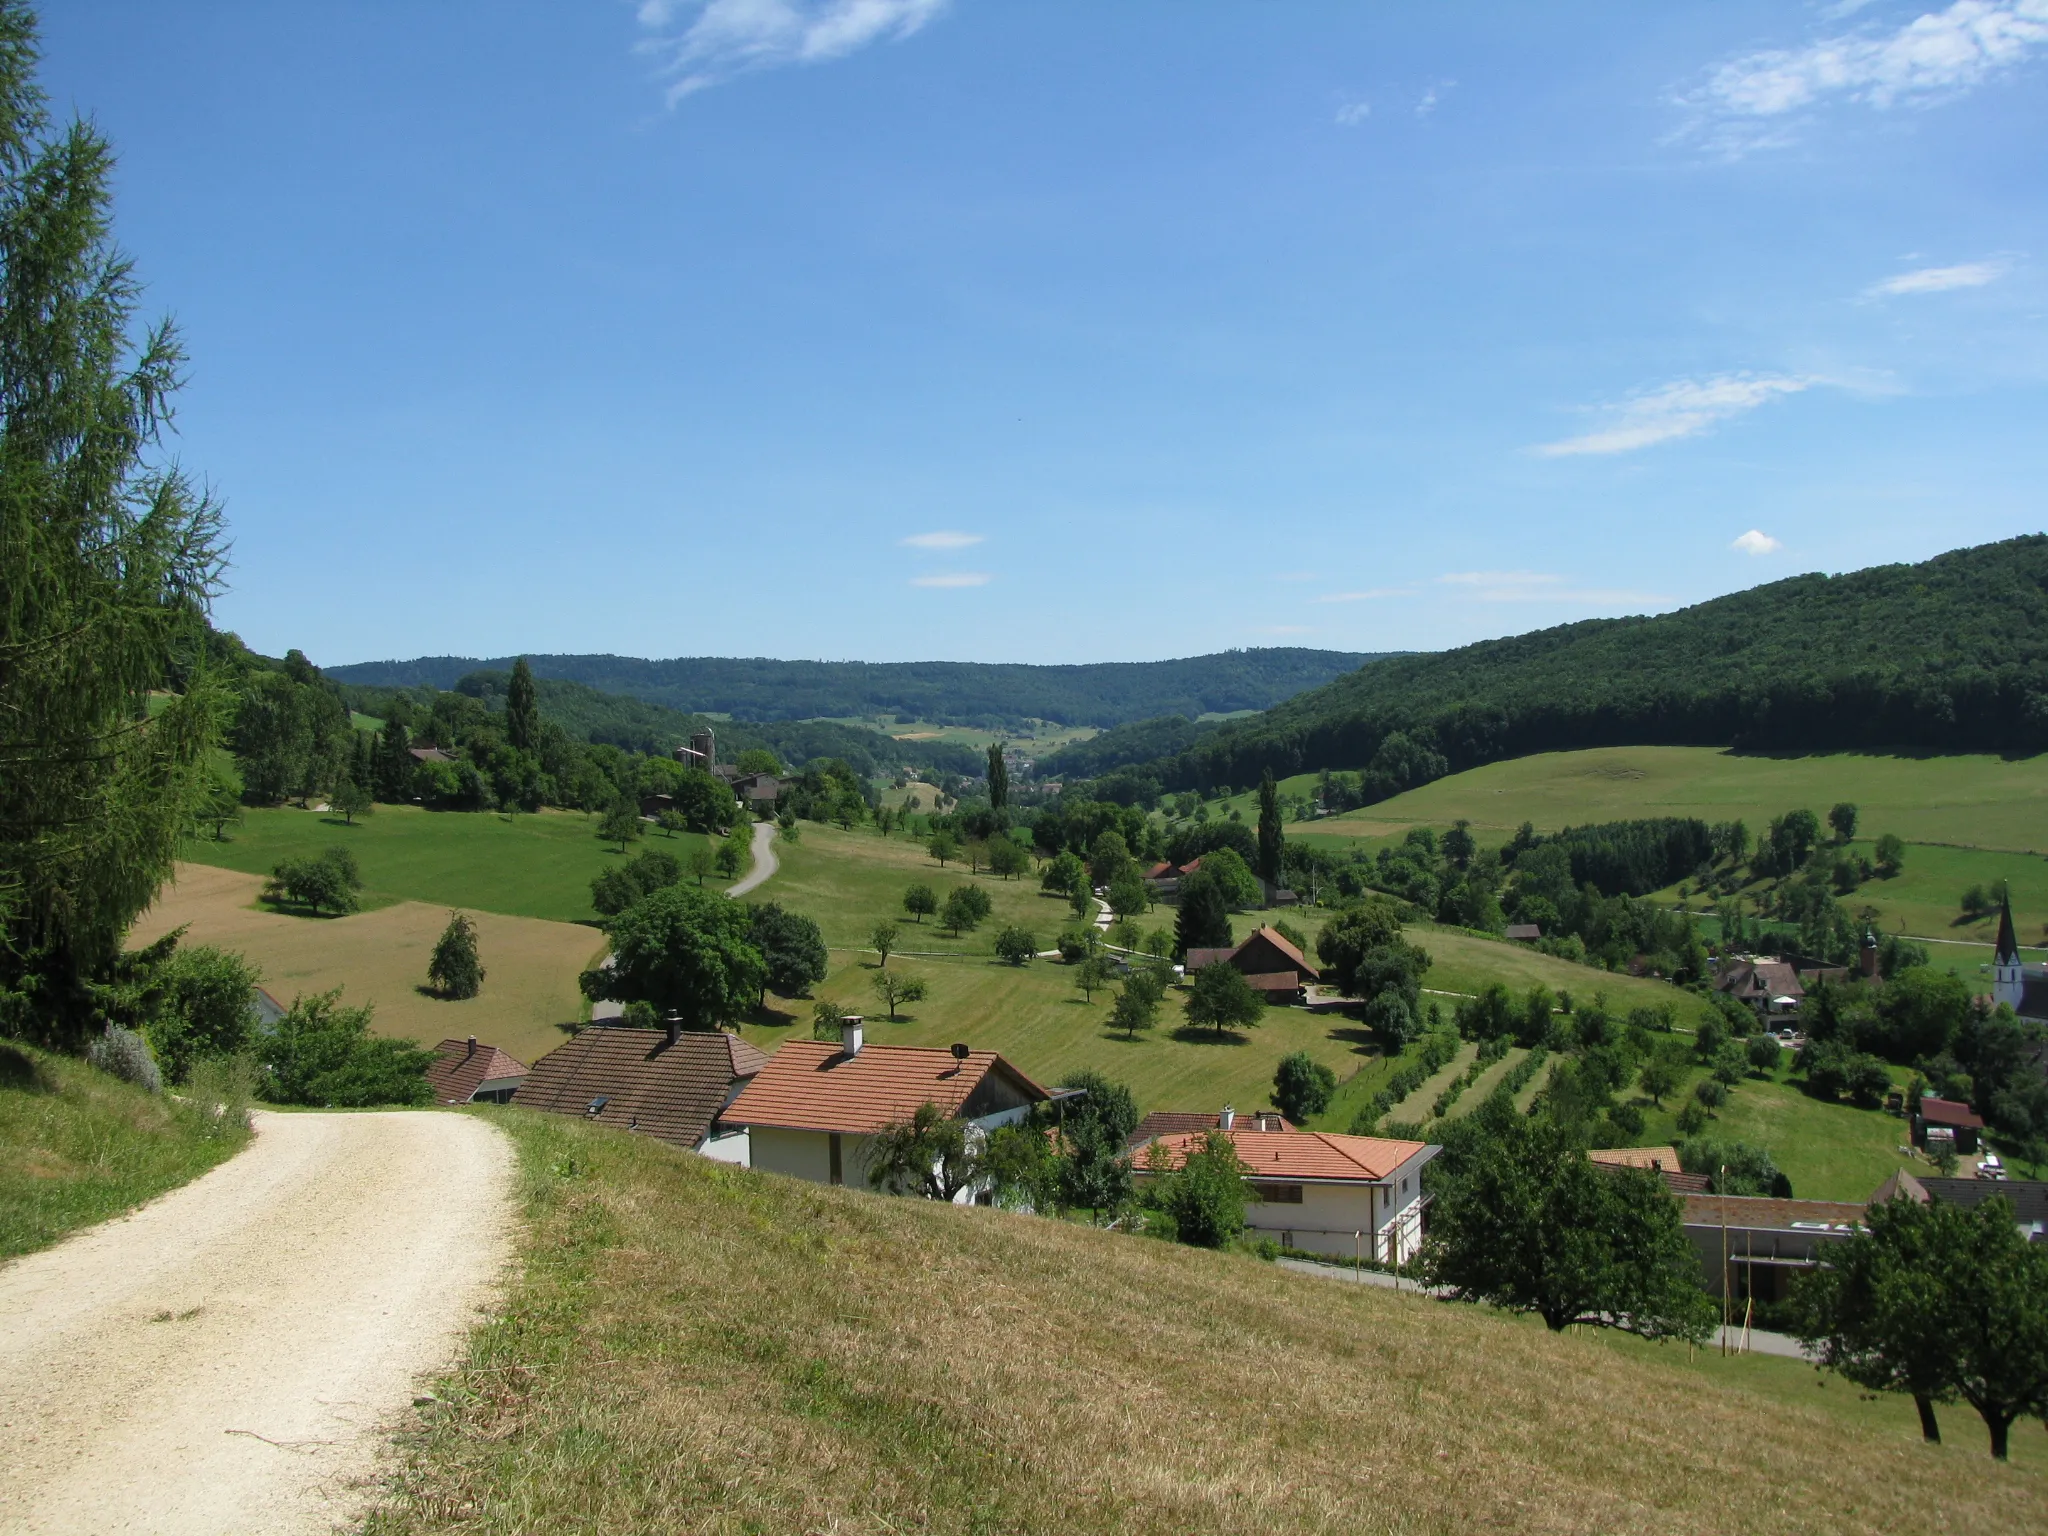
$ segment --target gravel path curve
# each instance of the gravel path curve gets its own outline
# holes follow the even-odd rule
[[[229,1162],[138,1211],[0,1269],[0,1533],[290,1533],[326,1531],[356,1516],[392,1424],[406,1413],[423,1376],[453,1360],[510,1253],[512,1152],[506,1137],[483,1121],[450,1113],[259,1114],[254,1142]]]
[[[776,823],[771,820],[756,823],[753,830],[751,848],[753,863],[748,874],[727,889],[726,894],[734,899],[744,896],[765,882],[777,872],[780,865],[773,847],[777,829]]]

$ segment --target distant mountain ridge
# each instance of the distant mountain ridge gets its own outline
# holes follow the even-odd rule
[[[2048,536],[2035,535],[1947,553],[1923,563],[1792,577],[1660,616],[1586,621],[1442,652],[1383,658],[1255,716],[1225,723],[1182,745],[1163,730],[1164,753],[1100,770],[1125,780],[1121,794],[1254,783],[1266,768],[1278,776],[1322,769],[1366,771],[1378,797],[1449,772],[1532,753],[1600,746],[1698,745],[1774,751],[1890,750],[2032,754],[2048,750]],[[1073,773],[1083,757],[1058,754],[1041,766]],[[1105,759],[1116,745],[1106,737],[1083,744]],[[1110,733],[1137,745],[1145,728]]]
[[[714,713],[760,722],[880,715],[1000,729],[1028,719],[1106,728],[1143,719],[1265,709],[1301,692],[1321,685],[1383,655],[1275,646],[1162,661],[1051,665],[938,662],[893,663],[793,661],[758,658],[678,658],[655,660],[609,655],[527,655],[537,678],[573,682],[691,713]],[[431,686],[448,690],[469,673],[508,670],[516,658],[425,657],[327,667],[324,673],[338,681],[377,687]]]

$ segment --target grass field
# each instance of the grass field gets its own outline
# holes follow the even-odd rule
[[[1022,732],[992,731],[971,727],[901,719],[887,714],[856,717],[824,717],[828,722],[881,732],[899,740],[940,740],[970,747],[982,751],[999,740],[1034,756],[1045,755],[1068,743],[1090,739],[1099,729],[1091,726],[1069,726],[1047,721],[1026,722],[1030,729]]]
[[[1448,1063],[1423,1082],[1389,1111],[1388,1119],[1404,1123],[1419,1124],[1428,1121],[1436,1098],[1469,1069],[1477,1055],[1479,1047],[1475,1041],[1463,1044]]]
[[[2048,756],[2014,761],[1991,756],[1899,757],[1853,754],[1788,757],[1745,755],[1712,748],[1638,747],[1541,754],[1471,769],[1346,815],[1292,825],[1289,833],[1305,836],[1381,836],[1419,825],[1442,827],[1464,818],[1483,834],[1509,834],[1525,819],[1544,832],[1568,825],[1659,816],[1695,816],[1711,821],[1743,819],[1757,832],[1774,816],[1802,806],[1822,816],[1838,800],[1858,804],[1864,834],[1895,833],[1909,842],[2048,853]],[[1313,775],[1287,781],[1298,792],[1313,793]]]
[[[72,1230],[118,1215],[209,1170],[246,1144],[247,1128],[221,1128],[198,1110],[100,1073],[81,1060],[0,1041],[0,1261],[48,1245]]]
[[[343,918],[310,918],[263,910],[257,900],[262,878],[203,865],[183,864],[130,934],[130,944],[144,944],[179,926],[188,926],[187,941],[241,952],[262,972],[262,984],[287,1006],[295,996],[341,987],[347,1004],[374,1003],[377,1032],[427,1043],[473,1034],[529,1063],[565,1038],[560,1026],[578,1021],[584,1009],[576,975],[603,953],[604,937],[592,927],[471,909],[487,977],[480,997],[448,1002],[421,994],[431,950],[447,922],[448,908],[410,900]]]
[[[407,900],[565,922],[591,919],[590,880],[618,858],[613,845],[597,839],[595,818],[579,812],[549,811],[509,818],[494,813],[430,812],[414,807],[380,805],[372,815],[345,826],[339,816],[290,808],[254,809],[226,843],[204,836],[186,839],[179,852],[183,860],[264,875],[284,858],[316,854],[336,844],[353,850],[363,872],[365,907]],[[628,849],[658,848],[682,856],[698,837],[652,833]]]
[[[417,1414],[402,1470],[368,1532],[922,1532],[1193,1533],[1214,1532],[1701,1532],[2036,1531],[2048,1521],[2041,1437],[2030,1425],[2015,1436],[2014,1464],[1993,1465],[1964,1415],[1951,1411],[1949,1444],[1923,1448],[1908,1403],[1872,1403],[1800,1366],[1622,1346],[1468,1308],[1069,1224],[811,1185],[691,1158],[651,1140],[512,1110],[487,1112],[518,1140],[526,1217],[502,1315],[475,1330],[467,1358]]]

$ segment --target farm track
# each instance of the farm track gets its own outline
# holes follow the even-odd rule
[[[415,1113],[262,1114],[250,1148],[212,1172],[132,1214],[0,1269],[0,1533],[310,1533],[353,1519],[393,1427],[424,1375],[452,1360],[509,1253],[511,1149],[497,1129],[470,1115]]]

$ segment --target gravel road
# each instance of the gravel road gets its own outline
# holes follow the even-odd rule
[[[447,1113],[259,1114],[254,1142],[225,1165],[134,1213],[0,1268],[0,1533],[321,1533],[355,1516],[391,1426],[406,1413],[424,1375],[452,1361],[510,1252],[512,1154],[504,1135],[477,1119]]]
[[[727,889],[726,895],[735,898],[744,896],[765,882],[777,872],[779,864],[774,848],[774,841],[777,831],[776,823],[771,820],[754,824],[751,845],[753,864],[748,874]]]

